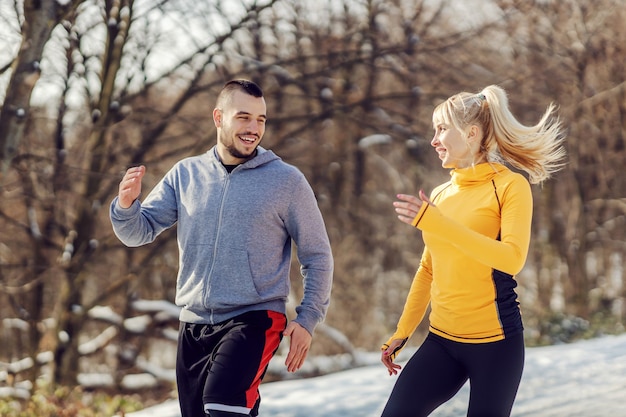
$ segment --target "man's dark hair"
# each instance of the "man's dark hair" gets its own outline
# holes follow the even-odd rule
[[[223,91],[240,90],[252,96],[257,97],[263,97],[263,93],[260,87],[255,83],[251,81],[242,79],[236,79],[227,82],[223,87]]]
[[[236,79],[227,82],[222,89],[217,98],[216,107],[221,109],[226,103],[225,102],[230,100],[234,92],[239,91],[254,97],[259,98],[263,98],[263,93],[260,87],[255,83],[251,81],[242,79]]]

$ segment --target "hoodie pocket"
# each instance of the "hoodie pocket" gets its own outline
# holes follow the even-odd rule
[[[217,257],[214,268],[209,279],[207,295],[207,307],[211,309],[234,309],[240,306],[255,304],[260,302],[261,298],[255,286],[250,267],[249,258],[246,250],[227,248],[218,249]]]

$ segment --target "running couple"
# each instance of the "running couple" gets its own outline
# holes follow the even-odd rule
[[[119,186],[119,194],[111,203],[110,214],[115,233],[128,247],[149,244],[164,230],[176,224],[180,259],[175,302],[181,307],[176,373],[182,417],[219,417],[258,416],[260,398],[258,387],[283,336],[289,337],[289,350],[285,364],[290,373],[299,369],[307,356],[315,326],[325,318],[329,303],[333,271],[333,258],[327,234],[313,191],[301,172],[260,146],[268,116],[263,94],[256,84],[245,79],[227,82],[218,96],[213,115],[218,143],[205,154],[179,161],[140,203],[144,166],[128,168]],[[453,396],[468,379],[472,382],[468,416],[509,416],[521,376],[524,357],[522,326],[513,277],[524,265],[529,245],[532,202],[529,183],[542,182],[558,169],[564,156],[560,126],[550,106],[537,126],[525,127],[511,115],[504,89],[491,85],[478,94],[459,93],[436,108],[433,117],[435,135],[431,143],[442,161],[443,167],[451,170],[451,180],[435,189],[429,198],[421,191],[418,197],[401,194],[394,206],[400,220],[422,230],[426,246],[395,333],[383,347],[382,361],[392,376],[401,368],[393,361],[431,305],[430,331],[425,341],[404,368],[383,411],[383,417],[425,416]],[[292,240],[296,247],[305,293],[296,311],[296,318],[287,324],[286,313]],[[528,173],[530,180],[504,166],[504,162]]]

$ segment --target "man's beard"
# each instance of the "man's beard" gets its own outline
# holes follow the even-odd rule
[[[256,147],[248,154],[246,154],[242,152],[235,148],[234,144],[230,144],[232,145],[227,145],[226,148],[227,152],[232,156],[239,159],[250,159],[255,156],[257,151],[257,147]]]

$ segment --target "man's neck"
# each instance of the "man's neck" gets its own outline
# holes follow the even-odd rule
[[[234,165],[222,163],[222,164],[226,169],[228,173],[231,173],[236,167],[240,165],[241,164],[234,164]]]

